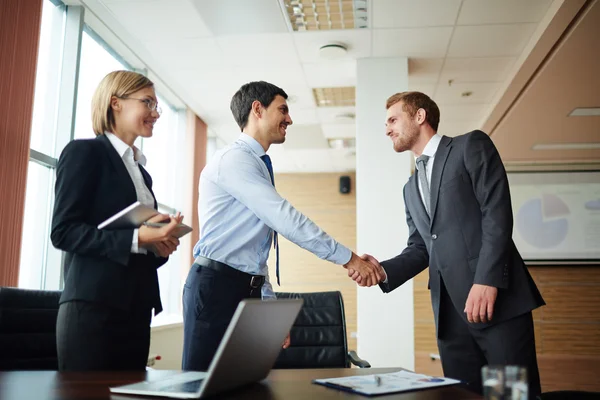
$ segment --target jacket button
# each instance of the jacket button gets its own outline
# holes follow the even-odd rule
[[[433,240],[436,240],[437,239],[437,235],[435,234],[433,234],[432,237]]]

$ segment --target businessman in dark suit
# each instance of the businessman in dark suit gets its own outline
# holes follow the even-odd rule
[[[387,102],[386,134],[390,137],[396,152],[412,151],[416,158],[416,171],[404,187],[404,202],[409,234],[407,246],[401,254],[380,264],[387,276],[379,285],[387,294],[429,267],[429,285],[436,326],[439,350],[445,375],[465,382],[475,390],[482,391],[481,366],[488,364],[513,364],[528,367],[529,391],[531,397],[541,393],[535,348],[532,310],[545,304],[512,240],[513,220],[508,181],[502,161],[492,141],[484,132],[475,131],[453,138],[437,134],[440,113],[436,104],[425,94],[418,92],[403,92],[391,96]],[[360,283],[360,278],[350,270],[349,275]],[[365,255],[372,263],[379,264],[373,256]]]
[[[154,208],[158,205],[152,191],[152,179],[143,166],[146,157],[133,145],[136,137],[152,137],[153,126],[159,115],[153,83],[144,76],[131,71],[115,71],[105,77],[94,94],[92,109],[93,123],[96,139],[71,141],[65,148],[58,161],[51,238],[53,245],[64,252],[64,289],[61,296],[57,322],[57,349],[60,370],[145,370],[150,342],[150,325],[153,308],[156,314],[162,310],[157,273],[157,269],[177,247],[179,241],[169,235],[180,221],[181,217],[170,218],[171,222],[162,228],[98,229],[100,223],[137,201]],[[170,216],[160,214],[151,220],[156,223]]]

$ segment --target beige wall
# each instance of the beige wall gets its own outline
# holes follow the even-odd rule
[[[278,192],[323,229],[337,240],[353,250],[356,244],[356,200],[354,184],[355,174],[347,174],[351,177],[352,187],[350,194],[339,194],[339,177],[344,174],[322,174],[276,174],[275,179]],[[349,349],[356,349],[356,339],[351,337],[351,333],[356,331],[356,285],[347,277],[345,268],[323,260],[281,237],[280,244],[280,274],[282,285],[277,287],[275,272],[274,250],[269,260],[271,281],[276,292],[305,292],[339,290],[343,295],[345,306]],[[180,369],[183,343],[183,331],[181,323],[169,326],[152,329],[152,336],[150,354],[159,354],[163,358],[153,366],[158,369]]]
[[[350,194],[340,194],[339,189],[339,177],[345,174],[329,173],[316,173],[312,174],[277,174],[274,179],[278,192],[295,207],[337,240],[354,251],[356,244],[356,214],[355,173],[349,174],[352,186]],[[270,276],[275,292],[310,292],[338,290],[342,292],[345,307],[349,349],[356,349],[356,339],[351,337],[351,333],[357,330],[356,305],[356,296],[357,292],[355,283],[347,277],[346,271],[343,267],[321,259],[283,238],[280,241],[280,275],[282,286],[277,286],[275,274],[275,255],[273,251],[269,260]]]
[[[547,304],[533,312],[538,362],[543,391],[562,390],[579,390],[600,391],[600,383],[597,378],[600,374],[600,294],[600,265],[585,267],[546,267],[538,266],[530,267],[529,270]],[[435,335],[435,327],[427,283],[428,271],[426,270],[415,278],[414,292],[415,300],[415,371],[439,376],[442,370],[440,362],[429,359],[429,354],[438,353]]]

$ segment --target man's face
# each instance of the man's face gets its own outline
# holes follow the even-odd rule
[[[293,122],[289,114],[289,111],[286,100],[281,96],[277,95],[270,105],[265,109],[265,113],[263,123],[268,136],[269,142],[272,144],[277,144],[284,143],[286,134],[287,127],[293,123]]]
[[[416,116],[412,117],[405,111],[403,109],[403,103],[400,101],[392,106],[387,110],[386,123],[386,135],[390,137],[393,143],[394,150],[397,152],[403,152],[412,149],[419,137],[420,127],[415,120]]]

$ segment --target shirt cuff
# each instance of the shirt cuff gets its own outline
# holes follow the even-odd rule
[[[142,254],[147,254],[147,250],[144,248],[140,248],[138,244],[139,238],[139,229],[134,229],[133,234],[133,236],[131,248],[131,253]]]
[[[347,264],[350,260],[352,256],[352,251],[343,245],[338,242],[336,248],[333,254],[327,260],[339,265],[343,265]]]
[[[382,283],[387,284],[388,282],[388,278],[386,270],[385,272],[385,267],[384,269],[382,265],[382,270],[383,270],[385,274],[385,279],[379,283]]]

